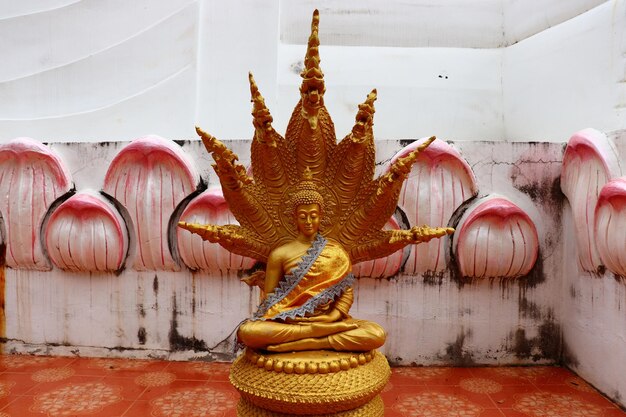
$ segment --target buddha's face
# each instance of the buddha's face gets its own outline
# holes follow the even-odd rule
[[[312,237],[318,232],[321,218],[321,212],[319,204],[314,203],[312,204],[308,204],[298,205],[295,211],[296,222],[298,230],[300,233],[307,237]]]

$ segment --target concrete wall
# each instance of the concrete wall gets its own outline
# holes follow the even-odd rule
[[[558,177],[562,145],[459,142],[451,145],[474,170],[479,197],[497,193],[516,203],[530,218],[539,235],[539,257],[529,273],[522,276],[481,278],[461,277],[455,259],[450,238],[443,241],[442,266],[436,270],[415,271],[408,263],[377,280],[363,275],[356,286],[356,301],[352,311],[354,316],[377,321],[387,329],[389,337],[382,351],[396,364],[453,364],[458,365],[555,363],[559,361],[561,349],[560,313],[554,298],[562,286],[560,270],[562,262],[559,213],[563,196],[552,189]],[[125,221],[129,229],[131,247],[121,270],[111,272],[75,268],[87,241],[80,233],[74,239],[82,244],[74,247],[62,258],[52,256],[58,250],[47,241],[50,227],[74,234],[72,229],[49,220],[70,195],[64,195],[48,209],[41,227],[34,225],[33,233],[42,233],[41,241],[35,240],[33,244],[43,246],[50,267],[36,269],[27,258],[6,269],[6,350],[16,352],[143,357],[233,359],[234,329],[255,310],[258,294],[239,281],[244,270],[191,271],[179,258],[176,272],[166,264],[149,267],[137,263],[140,250],[145,258],[150,249],[145,242],[145,229],[139,229],[149,211],[135,215],[136,207],[127,202]],[[75,186],[77,195],[101,190],[116,155],[128,148],[125,142],[97,143],[55,143],[47,147],[60,158]],[[2,209],[6,228],[4,241],[10,253],[27,248],[32,244],[16,238],[15,231],[29,206],[11,205]],[[216,185],[206,153],[198,141],[182,142],[182,148],[210,188]],[[403,148],[403,142],[381,141],[377,145],[381,166]],[[151,189],[137,189],[139,205],[153,206],[153,189],[159,189],[153,176]],[[229,143],[240,156],[245,165],[249,159],[249,141],[233,141]],[[441,192],[435,185],[429,198],[420,197],[420,207],[437,207]],[[444,218],[442,223],[457,224],[460,217],[471,206],[463,205],[452,215]],[[159,237],[158,233],[149,239],[166,239],[165,247],[176,248],[175,234],[167,233]],[[23,200],[23,194],[39,194],[30,190],[29,181],[24,188],[11,188],[18,201]],[[410,181],[405,195],[419,192],[419,184]],[[174,225],[180,209],[171,214],[175,219],[164,224]],[[159,225],[152,220],[147,227],[158,231]],[[410,248],[423,254],[427,245]],[[438,165],[452,163],[440,155]],[[407,214],[410,207],[400,206]]]
[[[580,262],[573,262],[582,250],[576,239],[574,228],[577,221],[574,217],[572,204],[565,203],[563,230],[564,253],[573,254],[568,258],[563,259],[562,317],[563,337],[565,344],[563,352],[563,360],[565,364],[608,396],[626,406],[626,353],[623,347],[626,340],[626,316],[624,312],[626,300],[626,283],[622,275],[602,265],[595,271],[584,270]],[[623,168],[626,151],[626,135],[624,131],[619,131],[608,136],[617,145],[618,161]],[[622,244],[614,250],[620,257],[625,252]],[[623,229],[618,232],[623,236]]]

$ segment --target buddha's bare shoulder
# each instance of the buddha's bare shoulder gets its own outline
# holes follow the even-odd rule
[[[279,246],[275,248],[270,252],[269,259],[272,260],[282,260],[287,259],[293,256],[293,254],[307,249],[307,245],[304,244],[296,240],[294,240]]]

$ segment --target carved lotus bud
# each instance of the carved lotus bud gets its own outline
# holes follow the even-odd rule
[[[461,274],[466,277],[480,278],[506,277],[511,278],[523,276],[529,273],[536,261],[538,256],[539,243],[537,231],[533,222],[526,212],[506,198],[496,196],[484,199],[468,209],[458,225],[454,240],[456,257]]]
[[[134,266],[135,270],[178,270],[179,268],[170,251],[168,241],[170,218],[181,201],[195,190],[200,180],[195,165],[176,143],[157,136],[146,136],[133,141],[116,155],[107,172],[104,183],[104,191],[119,201],[128,211],[133,223],[137,244]]]
[[[50,265],[42,250],[40,230],[45,216],[52,203],[71,189],[71,175],[58,155],[48,147],[30,138],[18,138],[0,146],[0,194],[0,208],[6,228],[6,264],[13,268],[45,270],[50,269]]]
[[[73,196],[64,202],[54,211],[46,225],[45,234],[45,241],[48,254],[55,265],[61,269],[73,271],[116,271],[122,267],[127,254],[129,238],[124,220],[111,203],[100,196],[84,193]]]
[[[408,217],[410,226],[420,226],[425,224],[445,226],[453,213],[463,202],[477,194],[477,186],[475,177],[470,167],[457,151],[442,140],[435,140],[430,146],[420,153],[411,171],[400,192],[398,206],[402,208]],[[405,272],[412,274],[422,273],[428,271],[438,272],[446,269],[445,252],[445,241],[441,239],[435,239],[430,242],[411,247],[411,251],[405,266]],[[419,140],[405,147],[394,156],[392,162],[410,153],[418,147],[425,140]]]
[[[621,177],[610,181],[603,187],[599,195],[598,202],[595,211],[595,231],[598,253],[603,264],[612,272],[619,275],[626,276],[626,241],[625,237],[626,225],[626,177]]]
[[[580,266],[587,271],[596,272],[602,263],[596,246],[595,223],[595,209],[600,191],[605,184],[612,178],[621,175],[618,161],[617,152],[612,142],[602,133],[592,129],[585,129],[575,134],[570,138],[565,151],[561,176],[561,188],[568,199],[572,210],[578,251],[578,258]]]

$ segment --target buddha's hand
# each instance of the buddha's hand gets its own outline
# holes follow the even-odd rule
[[[394,231],[389,243],[393,244],[396,243],[402,243],[406,244],[415,243],[427,242],[432,239],[441,237],[452,234],[455,230],[454,228],[444,227],[432,228],[425,225],[423,226],[416,226],[408,230],[404,230]]]
[[[241,281],[246,283],[247,284],[251,287],[257,286],[262,289],[264,289],[265,283],[265,271],[263,270],[258,270],[260,271],[256,271],[249,276],[241,279]]]
[[[410,229],[412,236],[412,240],[415,242],[427,242],[435,238],[439,238],[454,233],[455,229],[447,227],[442,227],[432,228],[425,225],[423,226],[416,226]]]
[[[343,318],[341,313],[338,309],[334,308],[327,313],[309,317],[298,318],[297,321],[301,323],[304,322],[311,323],[315,322],[328,323],[340,321]]]

